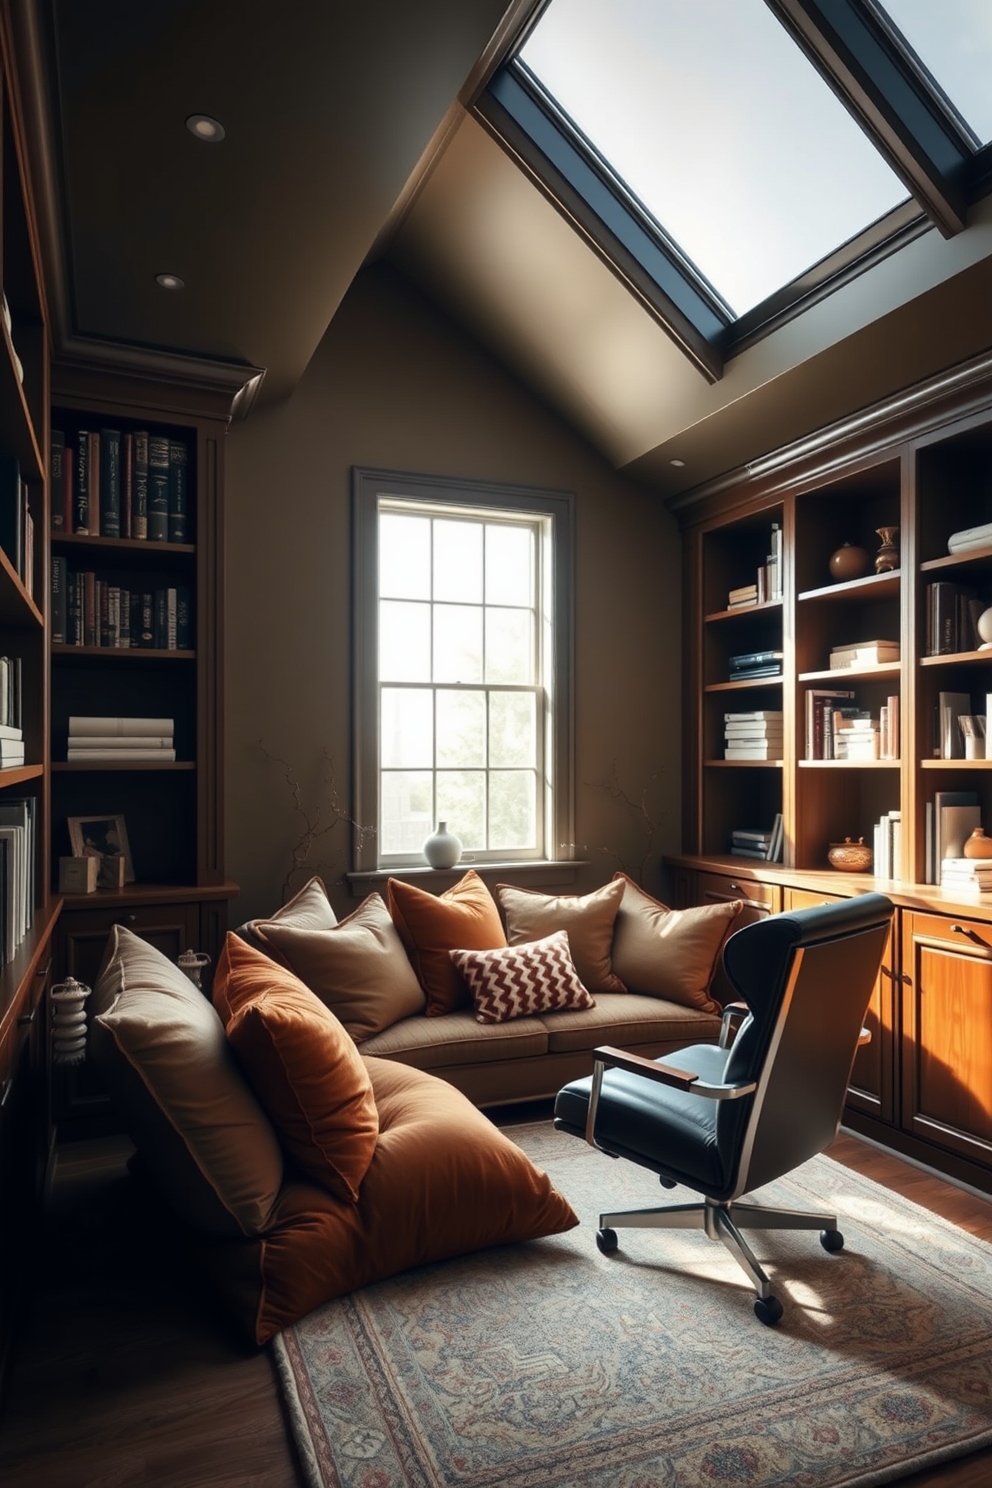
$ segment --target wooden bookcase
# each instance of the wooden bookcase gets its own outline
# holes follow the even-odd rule
[[[992,521],[992,359],[954,370],[850,422],[755,462],[747,472],[672,501],[683,528],[685,610],[684,744],[685,802],[682,852],[667,859],[673,900],[681,904],[742,897],[751,916],[875,889],[890,895],[899,913],[869,1016],[876,1038],[858,1057],[846,1118],[852,1126],[944,1171],[992,1191],[992,902],[926,882],[928,810],[937,791],[974,791],[985,827],[992,835],[992,740],[985,760],[934,757],[934,719],[941,692],[967,693],[972,712],[984,714],[992,685],[992,649],[928,655],[928,588],[939,580],[965,586],[986,607],[992,604],[992,544],[954,555],[947,550],[950,534]],[[856,704],[876,716],[888,697],[900,698],[900,757],[859,761],[806,759],[806,692],[831,687],[854,689]],[[871,843],[874,822],[893,810],[901,814],[901,849],[890,878],[834,872],[827,859],[828,846],[849,837]],[[741,763],[723,759],[724,712],[775,708],[785,715],[781,759]],[[774,521],[784,534],[782,602],[729,611],[727,592],[752,581]],[[898,526],[899,568],[834,582],[828,561],[845,541],[877,554],[882,526]],[[730,854],[733,828],[768,827],[778,810],[784,817],[784,858],[775,865]],[[830,648],[875,639],[898,639],[900,660],[854,670],[830,670]],[[728,657],[763,648],[783,651],[781,678],[729,681]]]
[[[92,986],[112,925],[120,922],[148,939],[172,959],[189,947],[217,958],[226,932],[227,902],[237,890],[223,875],[222,688],[223,645],[223,458],[230,399],[123,373],[55,365],[52,372],[52,422],[73,449],[79,430],[150,431],[184,444],[188,455],[187,539],[182,543],[54,531],[51,540],[52,556],[65,558],[67,570],[91,571],[110,583],[138,592],[185,587],[191,607],[190,645],[184,648],[51,644],[51,888],[57,888],[59,857],[70,853],[68,819],[74,816],[124,816],[136,880],[121,888],[66,895],[55,941],[55,972],[60,979],[70,974]],[[175,762],[109,761],[82,763],[67,761],[68,723],[71,715],[174,719]],[[85,1066],[59,1076],[54,1085],[54,1110],[62,1138],[98,1133],[114,1121],[109,1103]]]
[[[25,746],[24,765],[0,769],[0,806],[16,798],[30,799],[35,818],[34,869],[26,886],[32,921],[23,940],[0,966],[0,1383],[3,1376],[18,1307],[30,1278],[51,1145],[51,1127],[48,1116],[48,1026],[49,944],[59,905],[49,894],[48,660],[46,638],[46,548],[45,453],[47,448],[49,367],[45,301],[33,205],[24,160],[24,138],[19,119],[4,11],[0,11],[0,278],[10,315],[9,327],[0,321],[0,458],[16,460],[26,489],[33,539],[29,550],[12,544],[0,551],[0,655],[19,659],[21,671],[21,721]],[[8,486],[3,497],[9,518],[15,500]]]

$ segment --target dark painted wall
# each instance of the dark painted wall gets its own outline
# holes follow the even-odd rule
[[[227,871],[243,888],[231,911],[235,921],[276,909],[302,828],[283,767],[264,756],[261,746],[291,765],[305,813],[331,823],[335,804],[322,781],[324,750],[331,757],[338,808],[351,816],[350,468],[353,464],[570,490],[576,496],[576,854],[589,859],[572,888],[583,892],[608,879],[617,866],[637,870],[649,844],[642,815],[608,792],[614,776],[636,806],[646,791],[647,814],[658,827],[644,886],[659,889],[658,856],[679,846],[679,548],[676,524],[651,492],[621,476],[393,270],[383,265],[363,271],[352,287],[293,397],[232,428],[227,451],[227,619],[226,686]],[[339,915],[358,903],[339,879],[350,863],[350,829],[343,821],[315,842],[310,863],[326,879]]]

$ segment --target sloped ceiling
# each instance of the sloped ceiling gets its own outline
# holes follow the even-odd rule
[[[673,496],[931,374],[992,348],[992,205],[979,202],[965,231],[948,241],[931,231],[730,361],[721,380],[710,386],[677,351],[662,328],[467,111],[481,82],[532,13],[538,0],[382,0],[362,5],[325,0],[9,0],[22,88],[57,353],[97,359],[129,352],[168,364],[227,369],[234,384],[263,369],[260,399],[290,395],[363,261],[384,255],[460,321],[615,465]],[[220,145],[196,141],[183,123],[192,112],[216,116],[228,132]],[[186,287],[170,294],[154,282],[160,270],[179,274]]]

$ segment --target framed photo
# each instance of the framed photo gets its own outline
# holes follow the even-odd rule
[[[96,857],[99,862],[97,888],[116,888],[136,880],[123,815],[69,816],[68,824],[72,854],[76,857]]]

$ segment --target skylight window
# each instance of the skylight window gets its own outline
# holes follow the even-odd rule
[[[519,54],[521,61],[718,294],[734,318],[744,314],[906,200],[907,190],[762,0],[584,0],[552,0]]]
[[[992,138],[992,6],[988,0],[911,0],[885,0],[877,8],[890,18],[969,128],[978,144],[988,143]]]

